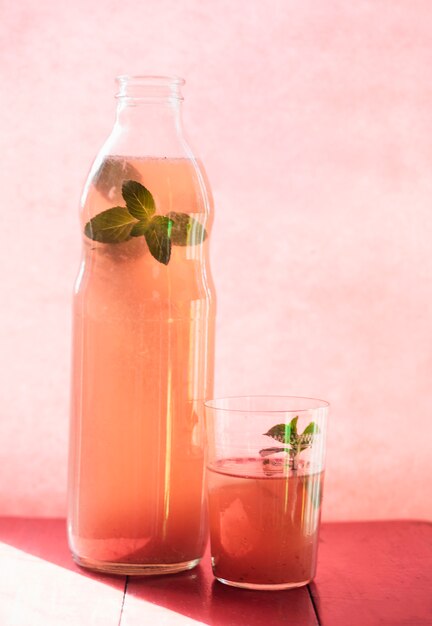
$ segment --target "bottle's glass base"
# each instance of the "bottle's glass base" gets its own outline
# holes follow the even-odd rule
[[[200,562],[200,558],[179,563],[169,564],[136,564],[117,562],[107,562],[90,559],[73,554],[74,561],[81,567],[98,572],[110,574],[140,576],[153,576],[158,575],[173,574],[192,569]]]
[[[313,579],[308,579],[304,581],[290,583],[270,584],[262,584],[250,583],[238,581],[232,581],[216,576],[216,579],[220,582],[226,585],[235,587],[253,590],[258,590],[267,591],[278,590],[291,589],[304,586],[308,584]]]

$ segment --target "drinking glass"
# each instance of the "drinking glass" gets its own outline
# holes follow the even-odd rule
[[[233,586],[254,589],[284,589],[306,585],[315,575],[323,487],[326,431],[329,404],[325,401],[301,397],[265,396],[248,396],[210,400],[205,403],[208,441],[208,496],[212,566],[215,577],[221,582]]]

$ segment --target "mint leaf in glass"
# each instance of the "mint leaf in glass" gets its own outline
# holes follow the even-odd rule
[[[138,182],[133,180],[126,180],[122,186],[122,194],[128,210],[132,216],[139,220],[149,220],[155,212],[156,209],[154,199],[152,195],[148,189]]]
[[[269,447],[271,448],[267,448],[260,450],[260,455],[263,457],[269,456],[269,455],[281,452],[282,451],[289,452],[289,448],[273,447]]]
[[[173,223],[171,235],[172,244],[180,246],[195,245],[201,244],[207,238],[207,232],[200,222],[187,214],[179,212],[171,212],[166,215]]]
[[[297,437],[297,426],[298,416],[293,418],[289,424],[279,424],[272,427],[265,435],[271,437],[279,442],[288,444],[290,443],[295,444]]]
[[[87,222],[84,229],[85,235],[94,241],[102,243],[120,243],[126,241],[130,238],[132,229],[137,221],[129,212],[125,207],[114,207],[98,214]]]
[[[312,446],[315,435],[319,433],[319,428],[315,422],[310,422],[308,426],[304,429],[303,433],[299,434],[297,430],[298,416],[296,416],[287,424],[278,424],[269,429],[265,434],[279,442],[289,446],[290,447],[277,447],[267,448],[260,450],[260,455],[264,457],[274,453],[283,452],[288,453],[293,469],[297,469],[297,465],[298,455],[305,450]]]
[[[317,423],[311,422],[305,429],[301,435],[300,434],[299,439],[300,451],[301,451],[311,446],[313,442],[314,436],[319,433],[319,429]]]
[[[171,235],[172,221],[165,216],[155,216],[148,224],[144,234],[149,249],[153,257],[161,263],[167,265],[170,259],[171,253]]]

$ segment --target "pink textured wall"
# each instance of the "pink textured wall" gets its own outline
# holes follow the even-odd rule
[[[114,120],[113,77],[119,73],[174,73],[187,77],[185,121],[212,180],[217,213],[212,246],[213,271],[219,298],[216,390],[219,395],[250,392],[312,394],[332,402],[325,509],[327,519],[402,517],[430,517],[432,504],[425,491],[431,471],[432,267],[432,14],[430,0],[335,0],[218,0],[149,0],[70,2],[23,0],[4,4],[0,24],[0,150],[2,299],[0,333],[0,513],[51,515],[64,513],[68,422],[70,295],[79,257],[78,200],[87,168]]]

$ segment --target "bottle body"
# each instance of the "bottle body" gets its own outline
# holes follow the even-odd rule
[[[161,157],[102,154],[86,188],[83,200],[83,229],[94,216],[125,203],[121,190],[126,181],[138,182],[151,192],[156,206],[152,219],[181,212],[205,229],[205,238],[172,246],[169,261],[159,262],[151,252],[149,235],[130,237],[121,242],[105,243],[84,236],[84,252],[74,297],[74,317],[69,488],[69,541],[75,560],[82,565],[104,571],[136,574],[173,572],[192,567],[201,559],[206,540],[206,517],[204,511],[204,443],[203,400],[212,395],[214,348],[214,296],[208,270],[208,243],[210,231],[210,197],[202,168],[190,155]]]

